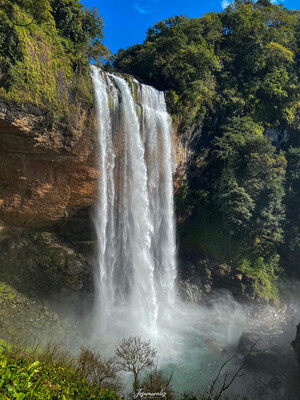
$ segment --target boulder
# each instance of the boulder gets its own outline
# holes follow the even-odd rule
[[[270,346],[266,338],[263,336],[257,333],[249,332],[243,332],[243,333],[239,340],[238,345],[238,353],[242,355],[247,355],[251,350],[251,353],[255,353],[260,352],[258,353],[270,351],[269,350]]]
[[[203,291],[201,288],[199,284],[191,283],[191,282],[187,280],[185,281],[181,281],[179,284],[179,292],[181,299],[185,302],[192,302],[198,304],[200,304],[202,300],[203,296]]]

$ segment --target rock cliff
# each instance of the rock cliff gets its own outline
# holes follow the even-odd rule
[[[10,103],[0,102],[0,238],[6,237],[22,230],[34,229],[52,225],[67,216],[73,215],[81,209],[88,208],[93,204],[96,193],[97,168],[95,158],[95,145],[96,141],[95,124],[95,117],[93,109],[83,109],[73,116],[70,124],[56,124],[49,120],[49,114],[34,106],[26,106],[20,107]]]
[[[2,277],[10,284],[27,295],[40,298],[58,296],[63,292],[66,299],[71,303],[74,294],[92,292],[91,278],[92,274],[93,240],[93,228],[90,220],[91,212],[97,193],[97,139],[95,110],[91,107],[77,107],[77,114],[71,115],[71,123],[64,122],[56,123],[51,120],[48,113],[32,105],[19,106],[4,101],[0,102],[0,268]],[[237,297],[247,300],[255,300],[255,280],[252,276],[246,281],[247,276],[229,266],[208,259],[200,254],[192,257],[182,253],[179,265],[180,292],[183,299],[199,303],[212,289],[227,288]],[[174,178],[175,197],[183,187],[194,141],[201,136],[201,130],[194,129],[184,139],[174,127],[174,145],[177,168]]]

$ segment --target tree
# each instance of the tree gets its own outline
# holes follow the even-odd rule
[[[48,0],[17,0],[13,1],[7,0],[2,0],[0,3],[0,7],[6,14],[12,24],[16,26],[25,27],[30,25],[35,22],[39,24],[43,22],[48,20],[50,16],[50,11],[51,9]],[[16,4],[27,12],[31,16],[31,20],[29,22],[20,20],[16,17],[15,9],[14,5]]]
[[[234,358],[234,356],[226,360],[221,366],[215,378],[212,383],[208,387],[206,391],[202,396],[202,400],[222,400],[224,392],[228,390],[236,379],[243,376],[244,374],[243,372],[247,366],[247,364],[252,355],[255,350],[256,346],[260,340],[260,339],[254,343],[249,350],[247,354],[244,358],[240,366],[238,366],[236,370],[232,372],[224,372],[226,367]]]
[[[95,7],[92,9],[85,7],[76,0],[52,0],[51,4],[52,10],[52,14],[54,18],[56,26],[61,36],[66,38],[73,42],[74,52],[90,62],[92,59],[99,63],[102,58],[104,59],[109,58],[111,54],[107,48],[103,45],[103,29],[104,25],[103,20]],[[76,67],[78,67],[78,61]]]
[[[82,348],[80,353],[78,357],[78,362],[80,366],[80,370],[83,376],[87,378],[91,382],[97,384],[101,387],[105,387],[113,391],[119,391],[123,387],[123,383],[118,373],[115,363],[114,359],[110,358],[103,358],[100,354],[94,353],[88,348]]]
[[[284,157],[275,153],[275,149],[262,133],[262,127],[254,122],[249,118],[233,118],[222,127],[222,137],[215,139],[213,151],[217,161],[213,168],[218,169],[214,196],[215,203],[222,214],[224,222],[228,229],[237,239],[245,241],[244,248],[251,248],[251,252],[256,252],[259,257],[273,257],[276,247],[283,240],[282,222],[284,218],[284,207],[283,203],[286,162]]]
[[[171,381],[172,379],[173,373],[171,374],[169,378],[165,377],[161,370],[159,370],[155,365],[143,380],[141,384],[143,391],[151,393],[161,393],[161,392],[165,393],[165,395],[164,399],[167,400],[175,400],[175,396],[174,392],[170,386]]]
[[[281,251],[286,263],[285,268],[288,270],[289,274],[299,277],[300,275],[300,230],[300,216],[299,212],[300,202],[300,147],[291,147],[286,151],[287,165],[286,183],[285,181],[286,192],[285,201],[287,217],[285,223],[285,242],[282,247]]]
[[[152,348],[149,341],[142,340],[142,337],[130,337],[127,339],[123,339],[116,348],[115,352],[117,360],[117,365],[121,371],[125,371],[132,372],[134,376],[134,385],[133,385],[135,392],[139,387],[139,380],[141,372],[145,369],[154,366],[154,360],[156,353],[156,349]]]

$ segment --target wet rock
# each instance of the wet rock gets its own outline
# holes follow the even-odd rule
[[[217,353],[226,352],[226,349],[224,343],[214,338],[207,338],[204,342],[208,350],[212,353]]]
[[[296,333],[296,337],[295,340],[293,340],[291,344],[294,349],[295,355],[300,369],[300,324],[298,324]]]
[[[250,368],[257,370],[261,370],[265,372],[273,372],[276,367],[277,364],[280,363],[280,354],[273,352],[255,352],[250,354],[247,363],[247,367]]]
[[[0,272],[2,281],[11,285],[27,297],[43,301],[47,300],[57,299],[61,300],[63,304],[69,303],[78,309],[80,304],[83,304],[81,297],[88,299],[92,296],[92,265],[91,261],[69,245],[63,242],[52,232],[36,232],[21,235],[0,242]],[[76,302],[77,297],[77,306],[75,306]]]
[[[267,299],[258,296],[256,288],[256,285],[258,278],[228,264],[223,263],[221,264],[213,260],[206,258],[191,260],[179,260],[179,280],[180,292],[184,301],[194,301],[198,303],[204,300],[205,296],[213,290],[226,289],[230,291],[236,299],[244,301],[253,301],[267,303]]]
[[[247,355],[251,350],[252,353],[256,353],[267,352],[270,348],[269,344],[266,337],[265,337],[257,333],[248,332],[244,332],[240,338],[238,344],[238,353],[243,355]]]
[[[49,333],[52,336],[60,340],[65,337],[67,332],[69,338],[73,337],[75,334],[71,320],[63,319],[49,308],[43,305],[38,302],[26,297],[8,284],[0,282],[0,337],[8,342],[21,340],[26,342],[32,339],[33,341],[38,337],[46,338]]]
[[[243,275],[241,274],[236,274],[234,278],[239,281],[242,281],[243,277]]]
[[[277,150],[278,150],[285,144],[289,141],[289,135],[286,128],[280,127],[275,127],[277,128],[271,127],[273,128],[268,127],[265,131],[265,135],[271,140],[273,145],[276,146]]]
[[[201,301],[203,297],[203,291],[200,287],[199,284],[192,283],[187,280],[188,281],[181,281],[179,284],[179,294],[181,298],[184,302],[193,302],[198,304],[202,302]]]
[[[260,374],[256,374],[251,378],[255,379],[254,393],[251,393],[253,399],[270,400],[293,400],[288,394],[286,390],[286,378],[282,375]]]
[[[179,293],[182,300],[190,302],[201,303],[203,299],[212,289],[212,285],[211,270],[208,268],[206,260],[200,260],[200,262],[196,264],[189,261],[184,260],[180,260],[179,265]]]

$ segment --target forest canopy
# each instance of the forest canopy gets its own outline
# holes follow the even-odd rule
[[[243,270],[259,276],[268,296],[272,296],[274,283],[280,270],[300,275],[299,257],[300,253],[300,220],[299,213],[300,199],[299,176],[300,161],[299,84],[299,10],[289,10],[281,5],[273,4],[268,0],[235,0],[222,12],[211,12],[200,18],[177,16],[161,21],[149,28],[144,42],[119,51],[114,57],[113,66],[115,70],[137,75],[145,82],[167,92],[168,106],[185,142],[193,151],[185,182],[176,200],[177,212],[182,222],[180,229],[180,246],[226,262],[231,262]]]

